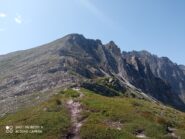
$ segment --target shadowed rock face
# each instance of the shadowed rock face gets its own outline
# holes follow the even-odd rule
[[[183,65],[179,65],[180,69],[184,72],[185,75],[185,66]]]
[[[185,77],[184,66],[180,66],[176,64],[171,61],[166,57],[162,57],[160,58],[145,51],[142,51],[138,52],[135,51],[131,52],[122,54],[124,55],[124,57],[128,63],[132,63],[133,56],[134,57],[135,57],[144,65],[148,65],[151,71],[154,76],[161,79],[167,84],[171,87],[171,92],[177,96],[184,102],[185,102],[185,96],[184,98],[185,92]]]
[[[185,77],[183,69],[166,58],[159,58],[147,52],[136,52],[122,53],[116,44],[112,41],[107,44],[102,44],[100,40],[87,39],[83,36],[78,34],[70,34],[60,39],[42,46],[27,50],[11,53],[6,55],[0,56],[0,104],[2,108],[7,103],[15,99],[15,96],[25,96],[26,101],[31,99],[27,96],[36,92],[45,92],[51,89],[59,87],[66,87],[83,82],[87,79],[95,79],[99,77],[116,76],[123,80],[124,84],[130,83],[139,89],[162,102],[173,106],[180,109],[185,109],[185,94],[184,90],[185,86]],[[0,113],[4,112],[2,109]]]

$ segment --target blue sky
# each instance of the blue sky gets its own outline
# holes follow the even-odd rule
[[[78,33],[82,34],[88,38],[101,39],[104,44],[112,40],[124,51],[139,50],[146,50],[159,56],[168,56],[170,59],[179,64],[185,64],[185,0],[0,0],[0,54],[3,54],[18,50],[22,50],[38,46],[62,37],[63,36],[70,33]]]

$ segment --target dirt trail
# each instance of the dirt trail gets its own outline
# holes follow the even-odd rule
[[[81,117],[80,113],[82,110],[80,102],[78,100],[83,97],[83,93],[78,90],[75,90],[80,93],[80,96],[76,99],[71,99],[67,101],[67,106],[70,111],[71,115],[71,121],[72,125],[70,130],[66,138],[67,139],[80,139],[79,132],[82,125],[83,121],[79,121],[79,120]]]

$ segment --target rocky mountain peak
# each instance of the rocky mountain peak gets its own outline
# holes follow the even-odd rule
[[[150,56],[153,55],[149,52],[145,50],[142,50],[138,52],[142,54],[142,55],[146,55]]]
[[[121,52],[120,48],[112,41],[104,45],[100,40],[86,39],[83,35],[77,34],[69,34],[61,39],[36,48],[7,55],[3,58],[0,57],[0,99],[7,99],[11,96],[21,96],[58,87],[61,87],[82,82],[87,79],[94,79],[107,76],[120,77],[125,84],[130,84],[166,104],[185,109],[185,76],[183,66],[180,67],[172,62],[167,62],[163,59],[144,51],[136,52],[138,51],[126,52]]]
[[[102,41],[98,39],[96,39],[97,44],[102,45]]]
[[[81,40],[86,38],[83,36],[83,35],[75,33],[71,33],[73,34],[69,34],[63,37],[63,39],[70,40],[74,40],[72,41],[77,40]]]
[[[111,41],[105,45],[106,48],[110,50],[113,54],[120,55],[121,53],[121,52],[120,48],[116,45],[114,41]]]

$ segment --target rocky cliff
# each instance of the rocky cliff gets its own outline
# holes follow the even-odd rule
[[[116,44],[112,41],[106,44],[102,44],[101,40],[94,40],[85,38],[83,35],[75,34],[70,34],[62,38],[42,46],[23,51],[20,51],[0,56],[0,101],[1,109],[0,113],[7,113],[7,105],[10,107],[16,103],[19,105],[24,105],[28,102],[32,103],[31,99],[35,98],[40,100],[48,98],[51,94],[49,93],[51,89],[64,88],[75,85],[80,85],[87,81],[90,82],[99,78],[110,77],[116,78],[122,85],[124,89],[131,89],[136,92],[145,95],[161,102],[182,110],[185,110],[185,76],[183,68],[172,62],[167,58],[160,58],[145,51],[139,52],[122,52]]]

